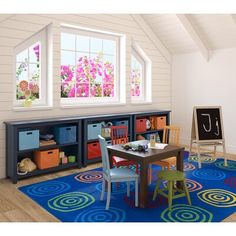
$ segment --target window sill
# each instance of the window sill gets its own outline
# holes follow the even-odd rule
[[[120,103],[104,104],[99,103],[97,104],[67,104],[69,105],[65,104],[61,104],[60,108],[61,107],[63,109],[71,109],[76,108],[74,109],[82,108],[86,108],[101,107],[111,107],[116,106],[116,107],[120,106],[124,106],[127,104],[125,103]]]
[[[13,111],[22,112],[20,111],[25,112],[30,111],[45,110],[51,110],[54,108],[51,106],[35,106],[31,107],[15,107],[14,106]]]
[[[131,102],[131,105],[152,105],[152,102],[142,101],[144,102],[138,101],[136,102]]]

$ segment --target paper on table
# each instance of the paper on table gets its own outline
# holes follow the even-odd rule
[[[148,146],[149,148],[154,149],[163,149],[169,144],[157,143],[155,145],[155,147],[151,147],[149,142]]]

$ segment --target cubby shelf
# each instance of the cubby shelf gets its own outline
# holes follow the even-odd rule
[[[22,150],[18,151],[18,155],[19,154],[27,153],[35,151],[44,150],[59,148],[69,146],[78,145],[78,142],[73,142],[75,143],[60,144],[49,145],[41,146],[38,148],[32,149]]]
[[[39,175],[44,174],[55,172],[60,170],[64,170],[69,168],[78,167],[78,163],[69,163],[67,164],[62,164],[58,166],[50,168],[44,169],[43,170],[37,169],[24,175],[17,175],[18,180],[19,179],[22,179],[30,177]]]
[[[101,157],[96,155],[100,152],[96,151],[99,149],[97,135],[97,129],[95,133],[91,133],[88,129],[89,126],[98,124],[102,122],[112,122],[113,125],[127,125],[128,127],[129,141],[134,141],[139,134],[147,135],[151,133],[160,132],[161,136],[163,129],[152,130],[148,130],[144,132],[136,132],[136,120],[142,118],[147,118],[151,116],[165,116],[166,124],[169,124],[170,111],[146,111],[144,112],[140,112],[116,114],[109,114],[78,117],[72,117],[58,118],[18,121],[10,121],[4,122],[6,126],[6,137],[7,171],[7,176],[11,179],[13,183],[17,183],[18,180],[30,177],[75,167],[80,168],[96,162],[101,162]],[[61,151],[65,151],[65,155],[72,155],[76,156],[76,162],[65,164],[50,168],[41,170],[38,169],[25,175],[17,175],[17,163],[28,153],[32,153],[35,151],[51,150],[52,149],[58,149]],[[49,134],[53,133],[54,128],[59,126],[67,127],[68,126],[76,126],[76,142],[70,141],[72,143],[47,145],[36,148],[31,148],[36,146],[37,145],[31,146],[30,145],[31,149],[23,150],[19,150],[19,132],[33,133],[34,130],[39,130],[39,134],[44,133]],[[96,143],[96,149],[92,157],[88,157],[88,146],[92,145]],[[111,138],[106,138],[107,142],[111,140]],[[74,131],[75,127],[73,127]]]

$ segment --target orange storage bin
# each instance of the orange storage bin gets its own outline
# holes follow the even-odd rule
[[[140,119],[136,119],[136,132],[145,132],[146,130],[146,119],[144,118]]]
[[[159,116],[161,117],[157,117],[156,120],[157,129],[163,129],[164,127],[165,125],[166,127],[166,116]]]
[[[35,151],[34,154],[34,161],[38,168],[39,169],[45,169],[57,166],[59,165],[59,149],[51,149],[53,150],[39,151]]]
[[[101,152],[99,142],[95,142],[87,144],[88,159],[92,159],[96,158],[101,157]]]

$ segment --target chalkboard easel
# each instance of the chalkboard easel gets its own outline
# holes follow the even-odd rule
[[[193,143],[197,145],[198,165],[200,169],[201,167],[201,156],[200,147],[203,146],[214,146],[214,151],[212,152],[203,152],[206,153],[213,153],[213,158],[216,158],[216,147],[218,146],[222,146],[223,150],[224,158],[224,165],[227,166],[226,154],[224,134],[223,130],[222,111],[221,107],[219,106],[210,107],[210,106],[206,107],[202,107],[196,106],[198,107],[194,107],[193,111],[192,128],[191,134],[190,151],[189,156],[191,156]]]

